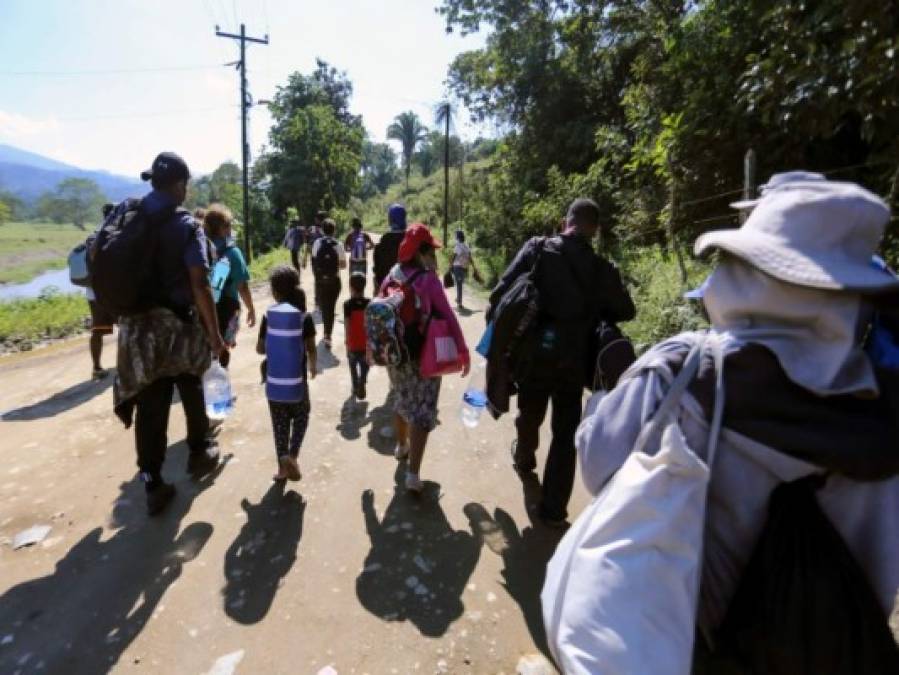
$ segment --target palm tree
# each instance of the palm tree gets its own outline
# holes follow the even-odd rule
[[[387,138],[400,141],[401,145],[406,179],[406,188],[408,189],[412,157],[418,144],[425,140],[428,129],[421,124],[419,117],[413,111],[407,111],[396,116],[394,122],[387,128]]]
[[[449,188],[449,159],[450,137],[450,128],[455,112],[454,108],[448,100],[444,100],[435,107],[435,121],[438,126],[444,125],[444,206],[443,229],[443,246],[446,247],[448,242],[448,210]]]

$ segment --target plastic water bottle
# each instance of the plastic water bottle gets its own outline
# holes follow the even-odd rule
[[[213,421],[222,421],[230,414],[233,408],[233,402],[229,374],[215,359],[203,376],[202,380],[204,397],[207,416]]]
[[[472,366],[472,371],[463,398],[461,409],[461,419],[464,425],[469,428],[475,428],[479,423],[480,417],[487,405],[486,384],[486,362],[481,360]]]

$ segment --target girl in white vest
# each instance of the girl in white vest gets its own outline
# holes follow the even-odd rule
[[[314,321],[306,311],[306,297],[300,286],[299,274],[293,268],[283,265],[274,268],[270,275],[271,292],[276,304],[268,309],[262,321],[257,342],[257,353],[266,355],[265,383],[271,416],[278,464],[278,471],[273,480],[300,480],[301,474],[297,459],[308,426],[310,411],[308,380],[314,379],[317,365],[315,339],[316,335]]]

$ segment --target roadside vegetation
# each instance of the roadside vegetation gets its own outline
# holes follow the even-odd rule
[[[37,298],[16,300],[0,303],[0,351],[26,351],[42,341],[66,337],[85,330],[89,323],[89,311],[87,302],[83,295],[75,294],[60,294],[48,289]]]

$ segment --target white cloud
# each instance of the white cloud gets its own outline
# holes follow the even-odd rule
[[[59,121],[52,117],[31,117],[17,113],[7,112],[0,109],[0,137],[14,141],[23,138],[31,137],[57,131],[61,128]]]

